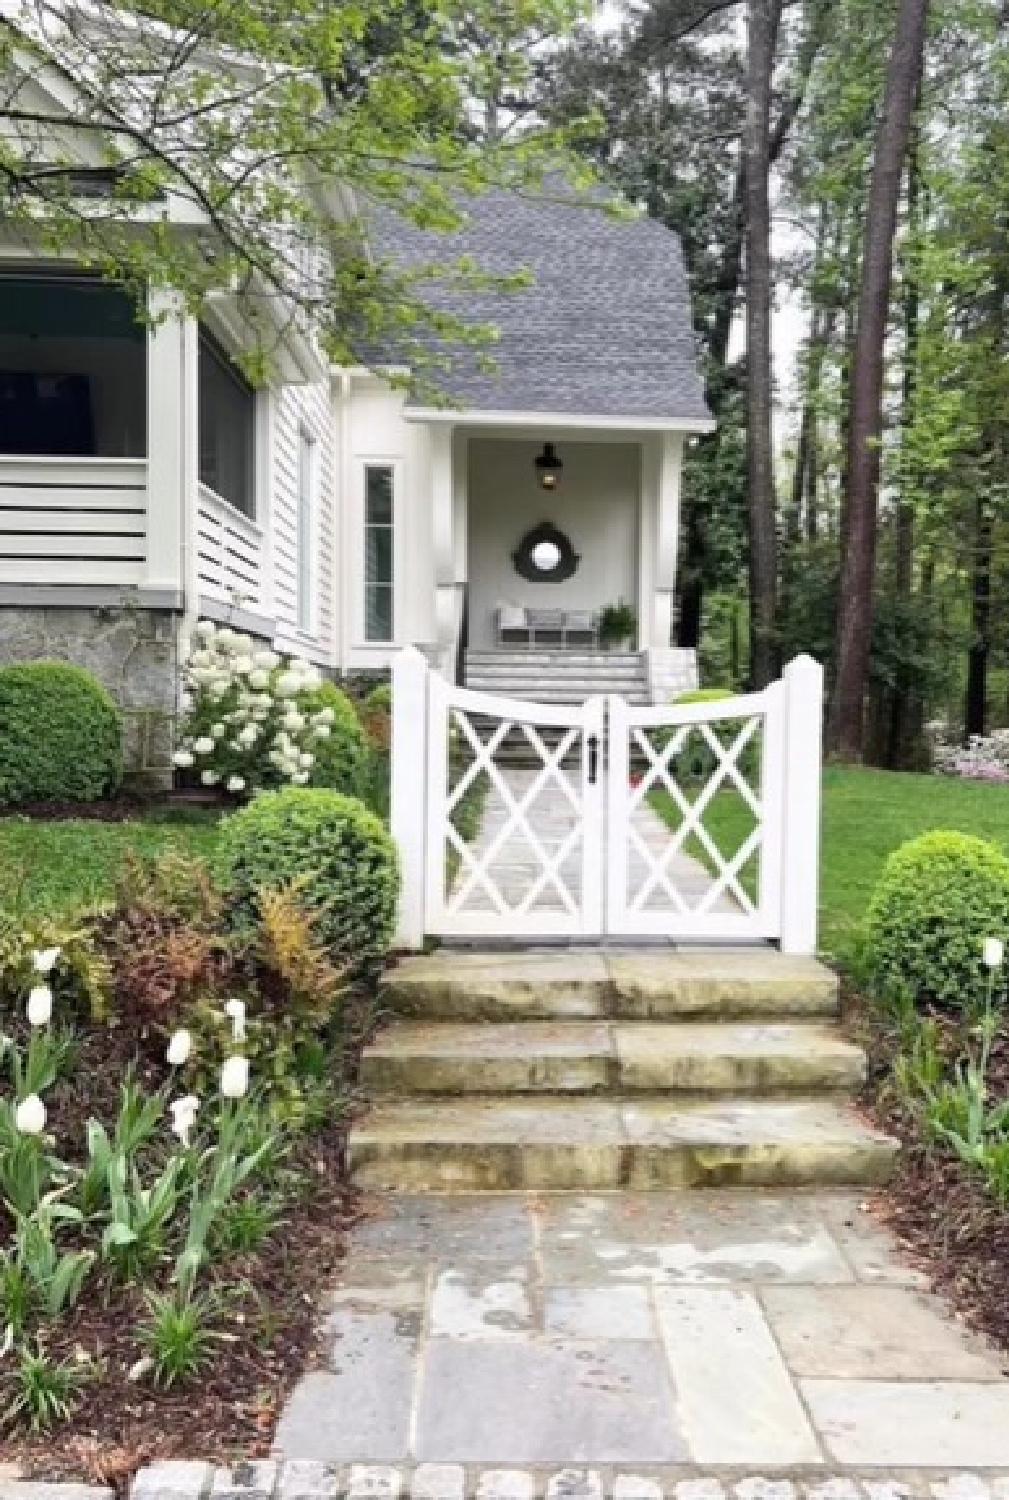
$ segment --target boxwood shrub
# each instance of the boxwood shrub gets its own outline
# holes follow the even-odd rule
[[[123,777],[123,733],[121,712],[103,686],[89,672],[72,665],[44,662],[0,667],[0,805],[42,800],[95,801],[117,792]]]
[[[879,986],[902,985],[921,1001],[961,1007],[984,1000],[989,976],[981,961],[985,938],[1009,938],[1009,861],[998,847],[979,838],[956,832],[937,831],[925,834],[901,846],[888,858],[868,909],[866,922],[872,962]],[[1005,989],[1004,970],[999,976],[1000,990]]]
[[[259,794],[248,806],[223,821],[216,852],[216,871],[232,898],[239,921],[252,919],[259,889],[278,888],[302,878],[302,898],[315,919],[317,930],[336,958],[363,963],[382,957],[390,947],[394,931],[398,893],[398,862],[393,840],[382,822],[358,800],[327,789],[291,788]]]
[[[352,703],[347,694],[333,683],[326,681],[318,688],[299,695],[298,708],[309,715],[329,708],[334,718],[329,737],[314,743],[312,749],[315,759],[311,780],[313,785],[338,791],[354,797],[362,797],[368,788],[369,748],[366,735]]]

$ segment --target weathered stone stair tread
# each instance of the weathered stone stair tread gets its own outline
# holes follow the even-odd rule
[[[381,1035],[364,1052],[362,1077],[369,1094],[403,1094],[580,1093],[652,1091],[696,1093],[746,1091],[758,1094],[858,1088],[865,1075],[864,1053],[825,1025],[814,1023],[677,1023],[562,1021],[529,1021],[516,1023],[456,1023],[400,1022]]]
[[[886,1178],[896,1143],[863,1124],[852,1110],[825,1101],[770,1101],[678,1102],[645,1097],[635,1101],[509,1097],[377,1104],[351,1135],[350,1168],[363,1188],[414,1191],[455,1191],[529,1189],[671,1188],[722,1184],[771,1185],[873,1184]]]
[[[658,1019],[675,1017],[814,1016],[835,1014],[839,990],[835,974],[813,959],[786,957],[767,947],[628,952],[528,951],[521,953],[442,952],[404,960],[387,975],[384,988],[387,1003],[401,1014],[449,1020],[591,1019],[595,1018]]]

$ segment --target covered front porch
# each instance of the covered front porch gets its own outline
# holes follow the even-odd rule
[[[682,459],[685,435],[677,431],[607,426],[604,419],[585,425],[491,422],[429,421],[435,593],[435,654],[442,670],[473,687],[543,698],[555,689],[568,701],[615,690],[639,701],[660,701],[697,680],[693,655],[672,648]]]
[[[264,600],[266,548],[256,508],[256,398],[209,328],[179,313],[172,299],[152,293],[149,322],[141,321],[127,292],[65,266],[32,266],[6,268],[0,275],[0,587],[9,594],[28,588],[103,590],[157,607],[181,608],[186,593],[226,602],[237,590],[251,609]]]

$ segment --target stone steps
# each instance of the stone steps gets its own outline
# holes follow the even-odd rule
[[[378,1037],[363,1055],[362,1080],[369,1097],[419,1095],[662,1093],[669,1095],[747,1094],[758,1095],[856,1091],[865,1078],[865,1054],[826,1026],[814,1024],[676,1023],[562,1021],[518,1023],[399,1023]]]
[[[349,1138],[349,1166],[356,1182],[365,1189],[422,1192],[462,1192],[516,1190],[653,1190],[725,1185],[752,1186],[872,1185],[885,1179],[893,1161],[894,1143],[862,1123],[854,1114],[822,1100],[686,1102],[651,1096],[632,1102],[606,1099],[570,1100],[547,1096],[533,1099],[499,1097],[445,1101],[379,1102]]]
[[[535,650],[469,651],[466,656],[465,681],[467,686],[477,691],[550,703],[578,704],[593,696],[615,694],[637,704],[647,704],[650,700],[645,658],[637,653],[624,653]]]
[[[855,1091],[864,1077],[865,1056],[832,1028],[838,1005],[837,977],[814,960],[785,957],[765,946],[641,951],[448,951],[404,960],[386,975],[384,1005],[400,1019],[364,1050],[361,1081],[375,1105],[350,1135],[348,1162],[363,1188],[420,1192],[661,1189],[714,1185],[870,1185],[887,1176],[896,1144],[865,1125],[842,1096]]]
[[[446,951],[403,961],[387,974],[382,992],[388,1009],[404,1017],[466,1021],[489,1021],[611,1018],[624,1020],[813,1018],[837,1015],[839,982],[833,973],[812,959],[787,958],[765,947],[601,953],[572,950],[501,952]]]

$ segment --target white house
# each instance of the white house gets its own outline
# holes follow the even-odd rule
[[[542,692],[573,662],[578,692],[598,665],[621,668],[641,694],[659,696],[693,680],[693,657],[672,651],[681,465],[685,441],[711,427],[696,367],[686,278],[678,238],[650,220],[613,217],[591,204],[490,195],[472,202],[468,227],[446,241],[381,217],[371,228],[371,254],[411,264],[469,253],[493,273],[528,268],[533,284],[523,290],[477,292],[458,310],[499,330],[490,373],[472,353],[458,357],[437,404],[407,393],[388,377],[396,351],[386,351],[373,369],[328,369],[311,342],[284,327],[269,387],[252,390],[234,361],[252,335],[237,301],[214,298],[198,321],[159,294],[160,323],[139,325],[127,296],[0,223],[0,661],[71,659],[95,671],[121,701],[130,723],[129,761],[135,773],[163,775],[168,763],[178,647],[196,615],[226,616],[333,672],[386,672],[398,647],[419,643],[448,674],[488,674],[498,660],[513,685],[518,654]],[[628,654],[602,659],[597,634],[598,612],[622,601],[637,621]],[[51,101],[67,83],[55,73],[31,83]],[[169,199],[163,213],[187,212]]]

